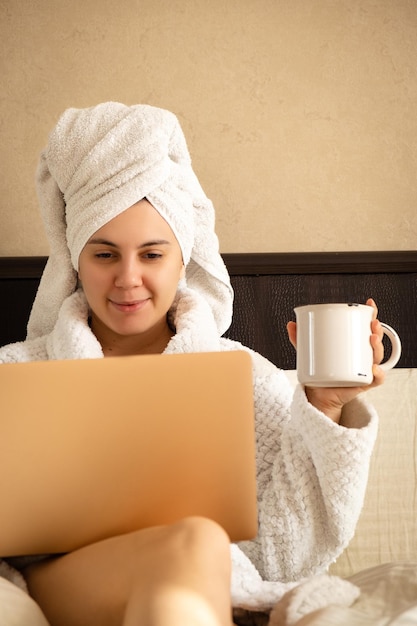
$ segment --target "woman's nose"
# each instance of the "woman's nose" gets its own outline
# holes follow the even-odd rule
[[[130,289],[134,287],[140,286],[142,283],[142,274],[141,269],[139,264],[131,261],[121,262],[118,268],[115,280],[115,286],[119,288],[126,289]]]

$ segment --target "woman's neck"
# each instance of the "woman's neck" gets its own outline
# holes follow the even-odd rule
[[[166,322],[150,329],[149,331],[135,335],[120,335],[112,331],[106,327],[96,318],[92,316],[90,325],[92,331],[101,345],[105,357],[110,356],[126,356],[144,354],[160,354],[165,350],[170,340],[175,333],[171,329]]]

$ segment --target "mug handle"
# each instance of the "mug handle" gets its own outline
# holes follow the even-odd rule
[[[379,367],[385,371],[392,369],[398,362],[400,358],[402,349],[401,345],[401,341],[396,331],[392,327],[385,323],[381,322],[381,324],[384,334],[386,334],[390,340],[392,348],[392,351],[390,357],[387,361],[380,364]]]

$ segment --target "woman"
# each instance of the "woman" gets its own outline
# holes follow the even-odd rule
[[[110,625],[224,625],[232,623],[231,606],[257,610],[270,609],[283,593],[301,579],[326,570],[351,539],[362,505],[377,423],[375,412],[357,397],[364,388],[291,390],[284,373],[258,354],[236,342],[222,338],[231,321],[233,293],[214,230],[214,212],[193,171],[185,140],[175,115],[146,105],[128,107],[118,103],[106,103],[87,109],[68,109],[60,118],[41,157],[37,179],[38,194],[51,251],[30,316],[27,341],[0,348],[0,362],[10,362],[70,358],[97,358],[117,355],[246,349],[252,354],[257,441],[259,528],[257,539],[230,546],[224,531],[209,519],[188,518],[166,527],[151,528],[99,542],[66,555],[10,560],[22,572],[31,593],[53,626]],[[373,386],[383,383],[383,373],[377,365],[383,358],[382,334],[375,310],[372,340],[375,361]],[[295,346],[297,328],[291,321],[288,326],[289,338]]]

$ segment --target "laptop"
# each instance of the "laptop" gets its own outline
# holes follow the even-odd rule
[[[257,523],[253,394],[251,356],[244,351],[153,355],[39,362],[0,365],[0,499],[1,505],[0,556],[67,552],[104,538],[155,525],[170,523],[190,515],[202,515],[215,520],[225,528],[232,542],[256,537]]]

